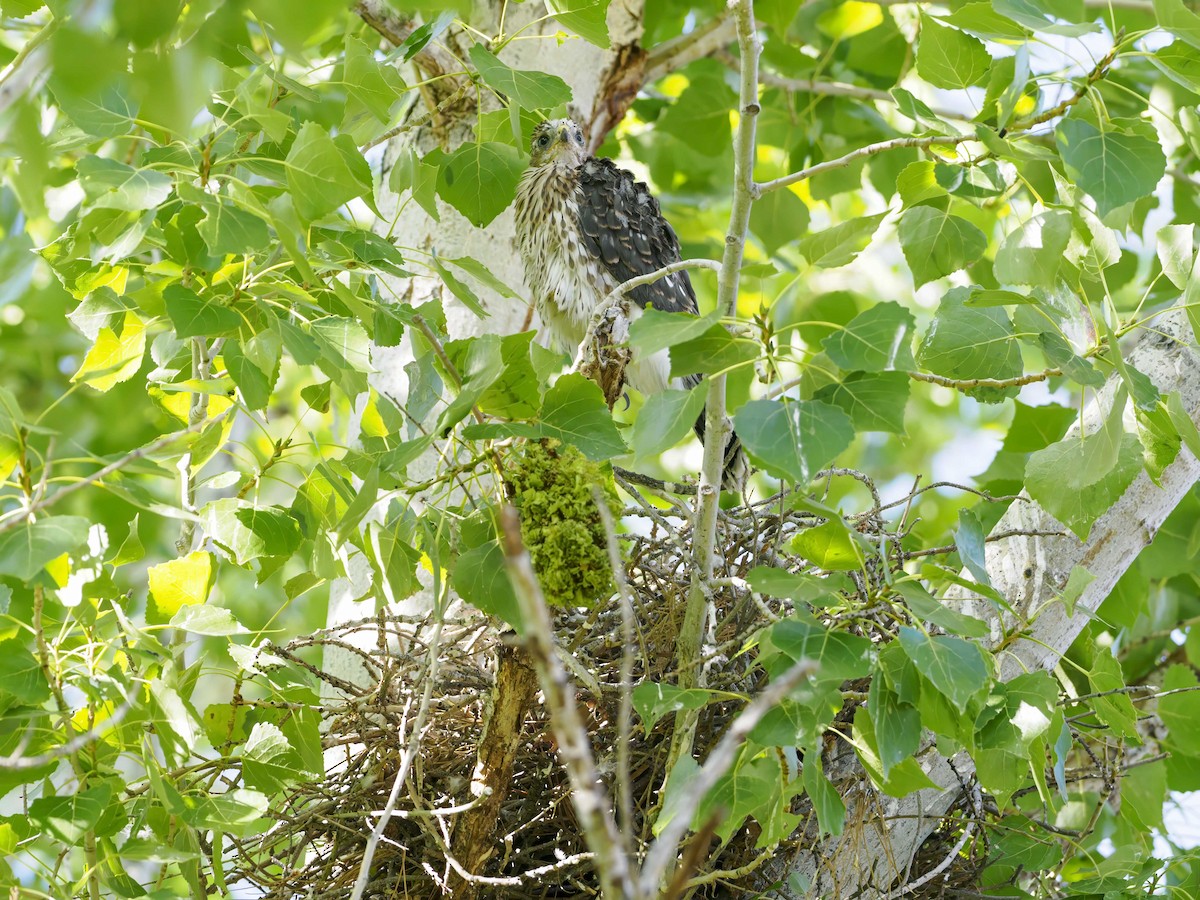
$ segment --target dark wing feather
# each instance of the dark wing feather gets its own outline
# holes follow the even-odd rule
[[[579,187],[582,194],[578,209],[578,222],[583,244],[588,253],[602,262],[618,284],[651,272],[681,259],[678,238],[661,214],[659,205],[645,184],[635,180],[632,174],[618,167],[610,159],[592,159],[585,160],[579,169]],[[661,311],[697,313],[698,309],[694,292],[686,271],[681,271],[631,290],[632,299],[643,308],[650,304]]]

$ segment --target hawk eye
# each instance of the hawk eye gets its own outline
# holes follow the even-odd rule
[[[544,134],[539,137],[537,142],[540,147],[544,147],[548,145],[549,141],[549,135]]]
[[[583,137],[581,131],[577,131],[575,135],[576,142],[582,144],[583,142]]]

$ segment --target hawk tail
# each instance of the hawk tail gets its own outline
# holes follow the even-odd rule
[[[722,473],[722,489],[740,494],[744,491],[749,471],[749,464],[742,444],[736,432],[731,431],[725,446]],[[705,440],[705,415],[703,411],[694,425],[694,430],[703,444]]]

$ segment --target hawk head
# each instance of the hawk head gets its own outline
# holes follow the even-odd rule
[[[584,138],[581,128],[571,119],[564,118],[539,123],[534,129],[531,141],[531,166],[559,165],[566,167],[575,167],[582,163],[585,157]]]

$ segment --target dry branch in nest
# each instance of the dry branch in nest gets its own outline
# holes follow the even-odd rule
[[[350,898],[372,830],[388,801],[406,746],[410,744],[433,653],[439,658],[425,723],[392,816],[373,851],[365,897],[595,897],[598,886],[544,709],[516,637],[479,613],[459,603],[443,621],[391,616],[348,624],[273,650],[286,660],[301,662],[344,696],[324,709],[325,780],[300,785],[276,813],[277,822],[264,836],[235,843],[233,876],[258,885],[268,898]],[[637,860],[650,843],[670,737],[670,715],[648,732],[635,721],[628,744],[628,792],[618,791],[622,644],[621,611],[616,601],[586,609],[555,609],[555,636],[609,797],[630,796],[633,803],[623,838]],[[765,500],[720,512],[718,546],[724,550],[712,583],[704,682],[709,689],[749,698],[760,691],[766,677],[747,648],[762,627],[793,612],[791,601],[754,594],[744,580],[750,569],[763,565],[822,575],[787,549],[795,535],[825,520],[789,507],[787,492]],[[624,514],[644,526],[621,536],[635,615],[632,682],[669,683],[691,566],[688,509],[661,489],[653,502],[619,474],[619,484],[636,501]],[[906,515],[889,527],[875,486],[857,471],[832,470],[825,477],[853,477],[869,489],[869,508],[846,521],[883,551],[822,613],[830,624],[880,643],[889,641],[907,612],[879,598],[889,571],[901,569]],[[819,828],[806,794],[800,793],[789,810],[802,824],[782,847],[758,848],[760,827],[748,818],[725,844],[684,845],[683,857],[692,863],[679,890],[699,897],[752,896],[756,868],[774,855],[820,840]],[[982,843],[972,830],[983,811],[968,801],[929,842],[910,873],[908,896],[921,897],[970,880],[981,866]],[[878,795],[855,762],[851,747],[828,732],[825,742],[825,770],[841,794]],[[376,680],[360,688],[319,672],[310,655],[332,645],[360,656]],[[730,699],[705,706],[697,733],[696,754],[702,761],[746,703]],[[847,735],[868,685],[844,685],[845,703],[833,726]],[[911,883],[940,864],[936,877],[918,886]],[[375,632],[374,647],[363,650],[362,631]],[[878,814],[879,800],[854,806]]]

